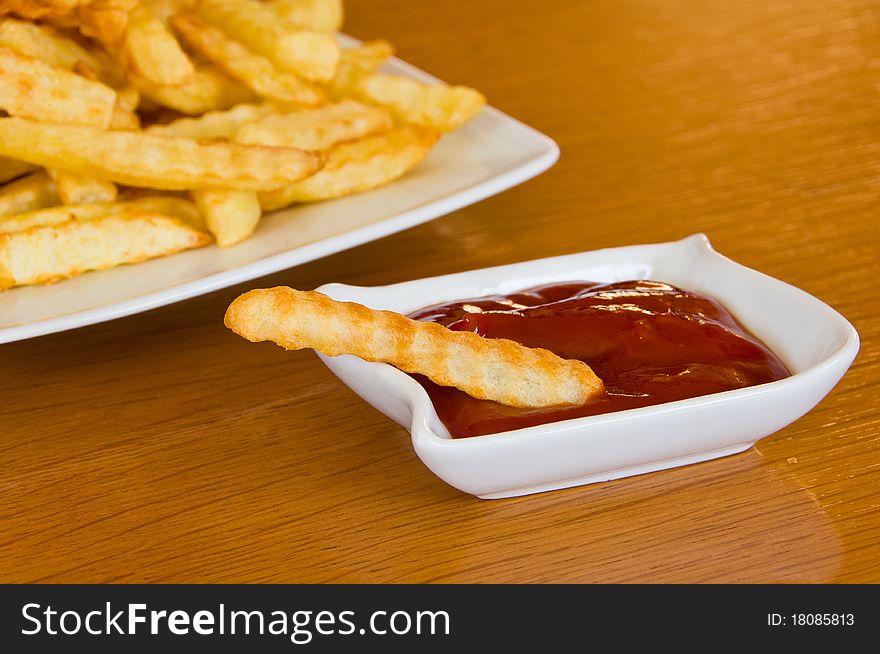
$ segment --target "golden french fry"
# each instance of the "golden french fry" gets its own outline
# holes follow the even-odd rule
[[[147,7],[152,13],[155,16],[164,23],[169,23],[172,16],[182,12],[192,10],[196,4],[198,0],[141,0],[141,4]]]
[[[58,123],[94,126],[104,128],[109,125],[116,99],[114,90],[98,82],[88,80],[65,69],[48,65],[38,60],[21,55],[6,47],[0,45],[0,107],[12,115]]]
[[[204,218],[193,202],[181,197],[166,195],[150,195],[136,198],[127,202],[127,204],[165,215],[171,216],[180,220],[191,227],[202,232],[209,232]]]
[[[110,123],[109,128],[113,130],[136,131],[140,128],[140,120],[138,114],[131,110],[123,107],[118,103],[114,108]]]
[[[306,150],[325,150],[341,142],[357,139],[371,134],[389,131],[393,126],[391,116],[385,109],[348,100],[339,103],[315,109],[279,114],[272,114],[243,125],[235,136],[235,141],[239,143],[284,147],[295,147]]]
[[[344,13],[342,0],[270,0],[269,4],[275,9],[278,14],[296,26],[306,29],[321,31],[337,32],[342,28]]]
[[[4,157],[0,157],[0,184],[13,180],[35,170],[37,167],[29,163]]]
[[[423,160],[438,137],[436,130],[414,126],[405,126],[384,134],[367,137],[357,141],[342,143],[331,149],[325,166],[315,174],[289,186],[260,193],[258,197],[263,210],[274,210],[299,202],[312,202],[330,199],[368,190],[386,184],[403,175]]]
[[[177,85],[164,85],[156,84],[130,71],[127,81],[143,95],[158,104],[188,115],[198,115],[206,112],[227,109],[237,104],[257,101],[257,96],[246,86],[211,65],[200,65],[195,68],[195,72],[184,83]]]
[[[245,239],[253,233],[261,216],[261,209],[255,192],[209,189],[193,190],[192,196],[199,211],[204,217],[208,229],[220,247],[228,247]]]
[[[104,269],[127,263],[132,263],[201,246],[211,241],[209,236],[186,225],[178,219],[137,208],[130,207],[121,213],[103,215],[87,220],[71,219],[56,225],[38,226],[21,231],[0,234],[0,288],[21,285],[47,283],[70,277],[86,271]]]
[[[459,127],[477,114],[485,104],[485,97],[477,91],[468,87],[437,84],[426,84],[412,79],[378,73],[373,73],[362,78],[355,85],[354,94],[357,98],[386,107],[401,121],[433,128],[443,131],[450,131]]]
[[[45,171],[37,171],[1,187],[0,188],[0,218],[40,209],[58,204],[59,200],[54,183]]]
[[[251,290],[233,301],[227,310],[224,321],[227,327],[251,342],[272,341],[288,350],[312,348],[328,356],[351,354],[367,361],[388,363],[406,372],[424,375],[439,385],[455,387],[476,398],[495,401],[509,406],[531,408],[582,404],[603,392],[605,386],[588,365],[580,361],[564,359],[547,350],[527,347],[511,340],[486,338],[472,332],[450,330],[436,323],[416,321],[394,312],[373,310],[360,304],[336,301],[318,292],[302,292],[286,287]]]
[[[212,62],[231,76],[241,81],[262,97],[279,102],[307,106],[314,106],[326,102],[326,97],[321,89],[289,72],[277,70],[270,60],[251,52],[241,44],[228,37],[223,31],[206,23],[193,12],[176,16],[172,20],[172,24],[186,44]]]
[[[88,50],[72,39],[47,25],[42,25],[7,17],[0,20],[0,45],[5,46],[21,54],[41,61],[52,66],[73,70],[78,63],[84,64],[94,71],[100,71],[104,68],[102,62]]]
[[[0,233],[19,232],[35,227],[57,225],[70,220],[89,220],[106,215],[119,215],[133,208],[171,216],[200,231],[207,232],[204,220],[192,202],[184,198],[165,195],[148,195],[125,201],[107,202],[70,205],[51,206],[0,217]]]
[[[140,132],[107,131],[86,127],[53,125],[14,118],[0,118],[0,154],[51,168],[61,167],[69,171],[134,186],[173,190],[184,190],[198,188],[228,188],[238,190],[263,190],[281,187],[310,175],[322,165],[324,157],[319,153],[307,152],[291,148],[275,148],[227,143],[201,144],[191,139],[157,136]]]
[[[343,49],[341,53],[340,63],[335,76],[328,84],[328,90],[333,98],[339,99],[351,94],[361,79],[381,67],[393,54],[394,50],[390,43],[382,39],[362,43],[355,47]]]
[[[139,91],[132,87],[128,86],[118,89],[117,90],[117,106],[121,109],[134,112],[138,108],[141,99]]]
[[[325,32],[301,30],[286,21],[270,6],[255,0],[201,0],[195,9],[207,22],[217,27],[255,53],[267,58],[280,68],[312,81],[325,82],[333,78],[340,59],[340,49],[333,35]]]
[[[231,140],[243,125],[253,121],[277,112],[279,108],[267,103],[262,104],[241,104],[227,110],[210,112],[194,118],[181,118],[164,125],[153,125],[144,130],[150,134],[164,136],[176,136],[185,137],[201,141],[206,141],[224,139]]]
[[[47,172],[55,184],[60,201],[66,205],[75,205],[114,201],[117,196],[117,188],[112,182],[96,179],[68,171],[56,169],[48,169]]]
[[[0,218],[0,234],[25,231],[31,228],[58,225],[71,220],[78,220],[83,221],[106,215],[117,215],[130,208],[131,202],[113,202],[109,203],[96,203],[77,205],[66,205],[52,206],[7,216]]]
[[[152,14],[149,8],[139,4],[129,15],[125,41],[125,50],[131,64],[140,75],[157,84],[170,85],[183,84],[194,72],[194,67],[165,23]]]

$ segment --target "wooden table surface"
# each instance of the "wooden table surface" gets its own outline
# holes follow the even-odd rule
[[[361,38],[387,37],[405,59],[445,79],[478,87],[498,107],[555,138],[563,150],[560,163],[536,180],[430,223],[270,277],[126,319],[0,347],[0,581],[34,582],[880,582],[880,304],[877,299],[880,175],[880,8],[874,0],[621,1],[505,0],[418,3],[405,0],[356,0],[348,3],[347,31]],[[308,289],[329,281],[374,285],[603,247],[677,239],[698,231],[706,232],[720,252],[814,294],[848,316],[862,336],[862,351],[841,384],[807,416],[740,455],[656,474],[510,500],[481,501],[450,488],[427,470],[414,454],[407,433],[357,398],[309,352],[287,353],[271,344],[249,345],[222,326],[226,304],[248,288],[282,284]]]

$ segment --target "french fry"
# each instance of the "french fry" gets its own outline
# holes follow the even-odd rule
[[[121,202],[107,202],[70,205],[51,206],[0,217],[0,233],[7,233],[24,231],[32,228],[56,225],[72,220],[84,221],[107,215],[119,215],[133,208],[175,217],[198,231],[207,232],[204,220],[192,202],[183,198],[164,195],[149,195]]]
[[[82,62],[96,72],[103,69],[103,62],[89,51],[71,38],[60,33],[52,27],[6,17],[0,20],[0,45],[7,47],[21,54],[41,61],[52,66],[73,70],[77,63]]]
[[[184,198],[170,195],[149,195],[129,200],[127,204],[165,215],[171,216],[180,220],[191,227],[202,232],[208,232],[207,226],[203,216],[192,202]]]
[[[297,183],[281,188],[263,192],[258,195],[261,206],[264,210],[274,210],[299,202],[313,202],[330,199],[368,190],[388,183],[408,172],[424,159],[439,135],[435,130],[413,126],[405,126],[387,133],[339,144],[330,150],[326,164],[321,170]]]
[[[140,127],[140,120],[138,114],[132,110],[122,107],[118,102],[112,113],[109,129],[115,130],[132,131],[137,131]]]
[[[373,310],[360,304],[336,301],[318,292],[303,292],[285,287],[251,290],[240,296],[228,307],[224,321],[227,327],[251,342],[272,341],[288,350],[312,348],[328,356],[354,355],[367,361],[388,363],[405,372],[423,374],[439,385],[456,387],[474,397],[516,407],[531,408],[583,404],[604,391],[604,385],[588,365],[580,361],[564,359],[547,350],[527,347],[510,340],[486,338],[472,332],[450,330],[436,323],[416,321],[394,312]]]
[[[36,210],[55,205],[60,201],[56,191],[54,183],[45,171],[37,171],[1,187],[0,188],[0,218],[8,216]]]
[[[172,20],[172,24],[186,44],[231,76],[241,81],[262,97],[279,102],[307,106],[314,106],[326,102],[326,96],[319,87],[303,80],[291,73],[277,70],[270,60],[251,52],[242,45],[226,36],[221,30],[206,23],[194,12],[175,16]]]
[[[355,86],[354,93],[357,98],[386,107],[401,121],[433,128],[446,132],[457,128],[475,116],[485,104],[485,97],[477,91],[468,87],[437,84],[426,84],[412,79],[380,73],[374,73],[360,79]]]
[[[237,104],[258,101],[257,96],[246,86],[211,65],[200,65],[195,67],[195,72],[181,85],[165,85],[157,84],[133,72],[129,73],[128,80],[142,95],[161,105],[188,115],[198,115],[206,112],[227,109]]]
[[[220,247],[229,247],[249,237],[255,229],[262,214],[256,192],[208,189],[192,191],[193,198],[198,209],[205,219],[207,227]]]
[[[267,103],[262,104],[242,104],[224,111],[209,112],[195,118],[181,118],[164,125],[153,125],[144,130],[150,134],[164,136],[176,136],[185,137],[201,141],[206,141],[224,139],[231,140],[243,125],[277,112],[279,108]]]
[[[138,73],[152,82],[164,85],[175,85],[184,83],[194,72],[194,67],[167,26],[144,5],[138,5],[130,12],[125,41],[125,50],[131,64]]]
[[[48,65],[38,60],[21,55],[6,47],[0,45],[0,107],[11,115],[58,123],[78,125],[87,125],[104,128],[109,125],[115,103],[116,95],[113,89],[98,82],[88,80],[65,69]]]
[[[306,150],[325,150],[340,142],[352,140],[376,133],[389,131],[393,126],[390,114],[383,108],[346,100],[340,103],[315,109],[279,114],[271,114],[243,125],[235,136],[235,141],[239,143],[284,147],[295,147]]]
[[[48,168],[47,172],[55,183],[57,194],[63,204],[68,205],[74,205],[103,202],[113,202],[117,196],[117,188],[112,182],[96,179],[68,171]]]
[[[86,127],[52,125],[15,118],[0,118],[0,154],[51,168],[60,168],[85,175],[135,186],[172,190],[185,190],[199,188],[228,188],[236,190],[265,190],[284,186],[314,173],[324,162],[320,153],[307,152],[291,148],[274,148],[226,143],[201,144],[194,140],[178,137],[163,137],[139,132],[107,131]]]
[[[177,219],[137,208],[130,208],[119,213],[104,215],[87,220],[72,219],[55,225],[33,227],[27,230],[0,234],[0,288],[21,285],[47,283],[70,277],[86,271],[104,269],[127,263],[132,263],[201,246],[211,241],[209,236],[193,229]]]
[[[20,177],[36,169],[38,167],[29,163],[4,157],[0,157],[0,184],[2,184]]]
[[[141,0],[141,4],[145,6],[151,11],[153,15],[164,23],[168,24],[172,16],[182,12],[188,11],[193,9],[197,0]]]
[[[269,4],[274,8],[277,13],[291,23],[301,28],[320,31],[338,32],[343,25],[344,12],[342,0],[270,0]]]
[[[333,35],[325,32],[301,30],[286,21],[270,6],[255,0],[200,0],[196,9],[204,20],[217,27],[255,53],[268,59],[281,69],[294,73],[310,81],[325,82],[332,79],[339,62],[340,49]]]
[[[340,63],[334,78],[328,83],[328,90],[333,98],[340,99],[352,94],[358,82],[364,77],[381,67],[393,54],[393,47],[385,40],[375,40],[362,43],[354,47],[343,49],[341,53]]]

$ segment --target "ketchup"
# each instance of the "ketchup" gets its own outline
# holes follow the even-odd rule
[[[660,404],[779,380],[791,375],[783,364],[760,340],[748,333],[724,307],[716,301],[660,282],[640,280],[609,284],[574,282],[541,286],[505,296],[493,296],[428,307],[409,315],[413,319],[437,322],[453,330],[474,332],[488,338],[508,338],[530,347],[542,347],[565,358],[582,360],[591,366],[605,384],[605,394],[582,406],[524,410],[473,398],[456,388],[439,386],[421,375],[413,375],[425,387],[441,419],[454,438],[484,435],[556,421]]]

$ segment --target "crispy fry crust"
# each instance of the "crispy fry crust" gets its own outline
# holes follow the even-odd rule
[[[72,219],[57,225],[36,226],[23,231],[0,234],[0,288],[19,285],[48,283],[76,275],[89,270],[98,270],[166,255],[207,244],[210,240],[209,236],[193,229],[177,219],[131,206],[123,212],[102,215],[88,220]]]
[[[353,140],[377,133],[389,131],[393,125],[390,114],[382,108],[363,104],[355,101],[347,100],[339,103],[315,109],[286,113],[271,114],[244,125],[234,136],[237,143],[283,147],[295,147],[307,150],[326,150],[341,142]]]
[[[333,32],[340,30],[343,22],[344,12],[342,0],[270,0],[269,4],[284,18],[293,24],[304,29]]]
[[[44,171],[37,171],[15,181],[0,187],[0,218],[44,208],[57,204],[59,200],[54,183]]]
[[[245,239],[254,232],[261,216],[261,210],[256,193],[248,191],[205,189],[192,191],[193,198],[200,212],[204,217],[207,227],[220,247],[228,247]]]
[[[226,36],[222,31],[205,23],[197,14],[191,12],[175,16],[172,20],[172,24],[185,42],[193,49],[214,63],[228,74],[244,83],[260,96],[279,102],[305,106],[314,106],[326,102],[326,96],[320,88],[299,78],[291,73],[277,70],[270,60],[250,52],[242,45]]]
[[[270,6],[255,0],[200,0],[195,10],[209,23],[219,28],[254,52],[270,60],[279,68],[299,75],[311,81],[326,82],[333,78],[340,59],[340,49],[333,35],[325,32],[302,30],[285,20]]]
[[[195,118],[181,118],[164,125],[153,125],[146,129],[147,133],[163,136],[173,136],[184,137],[202,141],[218,140],[223,139],[231,140],[243,125],[278,111],[277,107],[270,104],[241,104],[227,110],[209,112]]]
[[[62,203],[66,205],[73,205],[102,202],[113,202],[117,196],[117,187],[111,182],[97,179],[63,170],[49,169],[48,172],[57,187],[57,193]]]
[[[116,94],[112,89],[99,82],[89,80],[63,68],[52,66],[36,59],[22,55],[4,46],[0,46],[0,108],[5,109],[10,115],[52,122],[94,126],[104,128],[109,125],[115,104]]]
[[[440,84],[428,84],[408,78],[380,73],[373,73],[362,78],[355,84],[355,95],[364,101],[377,103],[389,109],[401,121],[434,128],[444,132],[454,130],[472,118],[482,109],[486,102],[485,97],[474,89],[463,86],[448,86]]]
[[[261,190],[275,188],[310,175],[322,165],[323,159],[319,153],[307,152],[291,148],[274,148],[226,143],[201,144],[189,138],[156,136],[143,133],[99,130],[91,128],[37,123],[14,118],[0,118],[0,154],[50,167],[56,167],[129,185],[171,190],[202,188],[229,188],[239,190]]]
[[[184,83],[194,72],[194,67],[167,26],[146,7],[139,5],[130,12],[125,41],[125,50],[132,65],[144,77],[158,84],[174,85]]]
[[[423,374],[439,385],[455,387],[478,399],[492,400],[510,406],[528,408],[582,404],[604,391],[604,385],[588,365],[580,361],[563,359],[544,349],[526,347],[508,339],[488,339],[471,332],[455,332],[435,323],[415,321],[393,312],[374,310],[355,303],[337,302],[318,292],[304,292],[285,287],[251,290],[238,297],[228,308],[224,321],[227,327],[251,342],[272,341],[288,350],[313,348],[329,356],[351,354],[368,361],[388,363],[406,372]]]
[[[178,85],[167,85],[157,84],[133,72],[129,72],[128,79],[132,86],[146,97],[159,104],[189,115],[196,115],[211,111],[227,109],[237,104],[257,101],[257,97],[249,88],[211,65],[199,65],[186,81]]]
[[[397,179],[420,163],[428,153],[438,137],[437,131],[415,126],[406,126],[388,132],[349,142],[341,143],[330,150],[326,165],[315,174],[294,184],[258,194],[261,205],[265,210],[273,210],[299,202],[313,202],[331,199],[376,188]]]

